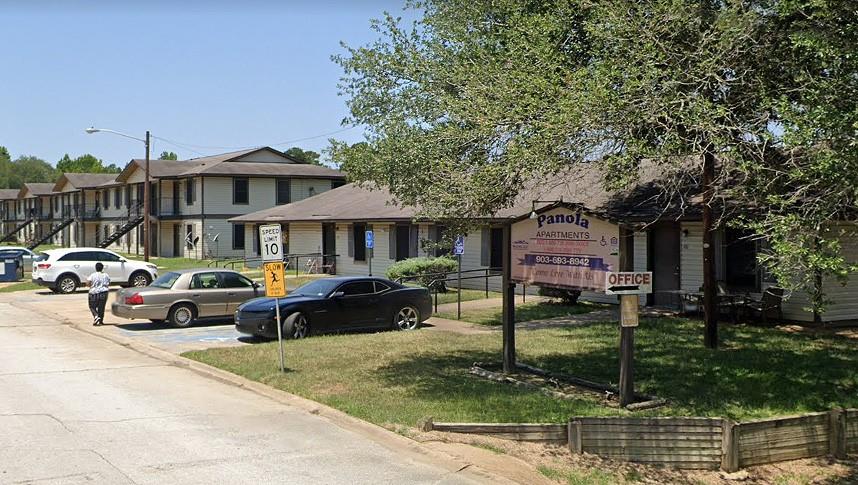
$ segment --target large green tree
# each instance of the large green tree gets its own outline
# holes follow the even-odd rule
[[[176,153],[169,151],[162,151],[158,158],[160,160],[178,160],[178,156]]]
[[[56,164],[57,171],[61,173],[118,173],[122,170],[114,164],[104,165],[103,161],[90,154],[85,154],[73,159],[66,153]]]
[[[292,147],[284,152],[286,155],[303,162],[316,165],[321,165],[320,157],[320,153],[310,150],[304,150],[298,147]]]
[[[331,156],[356,181],[385,185],[401,203],[420,206],[426,216],[466,220],[507,208],[525,185],[582,163],[599,163],[604,169],[610,189],[634,183],[641,162],[654,163],[666,179],[664,199],[682,199],[699,189],[705,165],[714,173],[707,199],[732,224],[749,229],[767,240],[772,250],[764,258],[784,286],[812,291],[817,309],[825,303],[816,283],[821,274],[843,277],[854,267],[841,256],[839,231],[826,229],[828,220],[853,216],[858,198],[858,148],[854,142],[858,121],[858,12],[850,0],[684,1],[680,0],[613,1],[432,0],[407,4],[420,11],[414,24],[405,24],[390,14],[372,24],[380,39],[364,47],[347,47],[347,54],[333,58],[345,69],[341,84],[352,116],[346,121],[367,126],[366,144],[332,143]],[[722,199],[753,210],[732,216]]]
[[[5,188],[21,188],[23,184],[28,182],[41,183],[55,182],[57,177],[57,171],[47,162],[37,157],[31,156],[20,156],[11,161],[10,167],[11,169],[6,183]]]

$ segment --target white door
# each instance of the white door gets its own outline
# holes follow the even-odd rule
[[[124,258],[112,253],[104,251],[99,251],[99,259],[104,266],[104,272],[108,274],[112,283],[127,282],[129,277],[126,273],[127,264],[122,261]]]

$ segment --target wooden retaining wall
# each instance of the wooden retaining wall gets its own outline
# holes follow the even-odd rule
[[[737,423],[729,419],[713,418],[674,418],[666,417],[638,418],[622,417],[612,418],[574,417],[566,424],[435,423],[431,420],[425,423],[424,430],[479,434],[500,438],[568,445],[572,453],[591,453],[607,458],[640,463],[664,465],[689,469],[721,469],[732,472],[744,467],[826,455],[843,458],[850,454],[858,454],[858,409],[835,409],[828,412],[812,413],[799,416],[760,420]]]
[[[653,464],[665,464],[676,468],[699,469],[717,469],[721,466],[722,450],[722,419],[718,418],[573,418],[569,423],[569,448],[574,453],[592,453],[603,457],[625,461]]]
[[[743,467],[825,455],[829,453],[830,443],[829,431],[830,427],[828,412],[824,412],[785,418],[760,420],[736,424],[734,429],[737,449],[738,467]]]
[[[479,434],[492,437],[524,441],[537,441],[565,445],[568,441],[567,426],[563,424],[547,424],[529,423],[525,424],[505,423],[435,423],[430,420],[424,426],[425,431],[439,431],[460,433]]]
[[[852,454],[858,454],[858,409],[854,409],[845,411],[846,419],[845,429],[846,428],[845,437],[846,435],[845,444],[846,452]]]

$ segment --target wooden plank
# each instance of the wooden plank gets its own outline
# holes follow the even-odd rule
[[[568,426],[568,440],[570,452],[574,454],[583,454],[582,424],[579,421],[570,420]]]
[[[640,462],[663,463],[667,464],[687,461],[702,462],[714,462],[720,464],[721,458],[720,452],[716,454],[692,453],[638,453],[634,451],[617,451],[609,453],[601,453],[600,456],[611,459],[621,459]]]
[[[664,455],[687,456],[718,456],[720,461],[721,451],[720,447],[716,448],[711,447],[699,448],[673,447],[654,447],[640,446],[636,447],[624,446],[618,447],[601,447],[590,449],[584,447],[584,452],[605,455],[638,455],[642,456],[649,455]]]
[[[721,438],[721,434],[712,432],[698,433],[657,433],[635,432],[615,432],[613,433],[589,433],[583,438],[586,440],[612,439],[621,440],[639,440],[656,441],[660,440],[671,441],[683,441],[687,440],[694,441],[709,441],[720,442]]]
[[[568,439],[567,431],[563,430],[562,432],[522,432],[518,433],[512,432],[488,433],[480,433],[483,435],[498,438],[523,441],[553,441],[566,442]]]
[[[769,430],[750,433],[740,432],[739,437],[740,444],[745,445],[750,445],[764,443],[777,442],[783,440],[788,440],[798,438],[804,438],[808,440],[814,441],[828,438],[828,428],[819,426],[811,429],[793,428],[783,428],[775,430]]]
[[[632,432],[665,433],[708,433],[719,434],[723,431],[720,426],[687,426],[683,425],[673,426],[641,425],[589,425],[583,424],[584,434],[597,433]]]
[[[847,427],[846,425],[847,436],[852,437],[858,437],[858,417],[851,419],[849,421],[847,417]]]
[[[664,448],[717,449],[721,449],[721,444],[720,440],[623,440],[601,439],[592,440],[584,438],[583,445],[586,448],[621,447],[641,447]]]
[[[697,425],[710,427],[715,426],[720,427],[723,420],[720,418],[680,418],[664,417],[642,418],[627,418],[619,417],[615,418],[597,417],[575,417],[574,420],[579,421],[585,426],[602,424],[613,425],[649,425],[662,426],[671,425],[692,426]]]
[[[788,426],[803,426],[826,425],[828,418],[826,413],[815,413],[811,415],[764,420],[758,420],[740,423],[741,427],[746,430],[751,430],[777,428]]]
[[[739,448],[738,444],[739,440],[739,428],[733,420],[725,420],[723,425],[722,442],[722,455],[720,464],[720,468],[728,472],[734,472],[738,470],[739,464],[738,452]]]
[[[814,443],[827,442],[828,438],[826,437],[804,437],[800,436],[786,439],[781,439],[774,441],[766,441],[751,443],[740,442],[739,447],[740,450],[751,449],[757,449],[777,447],[794,447]]]
[[[827,453],[828,449],[828,441],[827,439],[823,441],[807,442],[795,444],[775,444],[767,446],[766,445],[762,445],[754,447],[740,448],[739,450],[740,456],[752,456],[757,454],[776,453],[783,451],[796,450],[806,450],[824,448]]]
[[[561,424],[517,424],[513,425],[499,424],[458,423],[433,423],[433,430],[438,431],[465,433],[483,433],[506,432],[566,432],[566,426]]]
[[[839,459],[845,459],[847,454],[846,417],[844,410],[840,409],[834,409],[829,412],[829,454]]]
[[[757,449],[752,453],[746,454],[740,453],[739,460],[741,466],[746,466],[792,460],[813,457],[827,454],[828,450],[828,443],[826,442],[810,446],[802,447],[798,449],[790,448],[776,450],[766,449]]]

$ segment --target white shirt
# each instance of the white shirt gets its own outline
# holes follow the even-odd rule
[[[110,279],[109,275],[104,272],[94,272],[88,277],[88,281],[90,285],[89,292],[91,294],[96,294],[103,293],[109,291]]]

